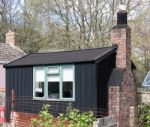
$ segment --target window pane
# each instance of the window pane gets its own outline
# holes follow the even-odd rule
[[[45,80],[45,72],[43,68],[38,68],[40,69],[36,69],[35,74],[35,78],[37,82],[44,82]]]
[[[48,97],[52,99],[58,99],[59,97],[59,85],[60,79],[59,75],[52,75],[48,77]]]
[[[66,82],[63,82],[63,98],[73,98],[73,82],[68,82],[70,81]]]
[[[63,67],[63,81],[73,81],[73,68],[71,67]]]
[[[150,72],[148,72],[148,73],[144,80],[143,85],[144,86],[150,86]]]
[[[35,89],[35,96],[38,97],[44,97],[44,82],[36,82]]]
[[[48,81],[54,82],[57,81],[59,82],[60,79],[59,76],[55,75],[57,76],[54,75],[53,76],[49,76],[48,79]]]
[[[59,72],[59,68],[56,66],[52,66],[54,67],[49,67],[48,72],[50,74],[58,74]]]
[[[44,97],[44,88],[45,76],[45,72],[44,68],[36,68],[35,71],[35,87],[34,85],[35,89],[35,96],[38,97]]]
[[[58,99],[59,97],[59,82],[55,81],[57,82],[48,82],[48,97],[52,99]]]

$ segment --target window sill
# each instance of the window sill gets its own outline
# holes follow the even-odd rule
[[[54,99],[42,98],[35,98],[34,96],[33,100],[46,101],[57,101],[62,102],[60,101],[65,102],[63,101],[70,102],[75,102],[75,99]]]

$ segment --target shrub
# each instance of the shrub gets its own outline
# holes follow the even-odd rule
[[[32,126],[33,127],[38,127],[36,126],[45,127],[92,127],[93,122],[95,118],[94,119],[94,115],[93,112],[89,111],[91,112],[83,112],[83,113],[76,109],[72,109],[67,112],[66,114],[62,114],[62,113],[56,118],[54,118],[52,114],[48,112],[49,105],[44,105],[42,108],[42,109],[39,114],[39,119],[32,118],[34,119],[31,120]]]
[[[146,104],[143,104],[139,106],[139,114],[140,118],[139,119],[143,127],[150,127],[150,105]]]
[[[75,125],[75,127],[90,127],[91,126],[92,127],[93,122],[95,118],[94,119],[94,115],[93,112],[89,111],[91,112],[85,112],[81,113],[80,111],[76,109],[74,109],[70,110],[67,114],[63,115],[65,114],[60,114],[58,117],[59,120],[65,120],[69,121],[70,125]]]
[[[48,111],[49,105],[44,105],[41,110],[39,114],[39,119],[32,118],[34,119],[30,120],[32,121],[32,126],[35,127],[38,125],[40,125],[42,127],[52,127],[52,123],[51,125],[53,118],[53,117]]]

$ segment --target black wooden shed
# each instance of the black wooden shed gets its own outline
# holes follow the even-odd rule
[[[21,105],[20,107],[15,106],[15,110],[18,111],[30,113],[38,113],[41,107],[36,107],[34,110],[28,107],[25,102],[31,102],[33,106],[38,104],[42,105],[49,101],[50,105],[57,104],[57,110],[56,114],[62,112],[68,105],[71,102],[73,106],[80,109],[84,108],[92,110],[93,109],[103,109],[108,110],[108,87],[107,89],[109,79],[112,71],[116,66],[116,55],[117,45],[113,45],[113,46],[101,48],[89,49],[71,51],[67,51],[46,53],[35,53],[27,55],[17,60],[5,65],[6,71],[6,110],[7,118],[10,118],[11,102],[9,99],[12,96],[10,91],[14,90],[16,100],[22,97],[27,97]],[[65,102],[66,106],[62,106]],[[52,112],[54,110],[52,107]]]

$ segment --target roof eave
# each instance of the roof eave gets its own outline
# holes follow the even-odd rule
[[[6,63],[5,63],[4,67],[7,68],[7,67],[11,67],[11,65],[9,65],[27,56],[31,54],[27,54],[23,56],[10,62]],[[13,67],[13,66],[12,65],[12,67]]]
[[[107,58],[109,56],[114,53],[116,53],[117,48],[112,49],[111,51],[109,51],[100,57],[95,58],[95,63],[99,63],[103,60]]]
[[[68,64],[72,64],[85,63],[95,63],[95,60],[89,60],[85,61],[81,61],[69,62],[57,63],[53,63],[39,64],[34,64],[28,65],[30,64],[24,65],[11,65],[7,64],[3,66],[6,68],[19,67],[28,67],[39,66],[43,66],[54,65],[58,64],[56,65]]]

